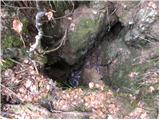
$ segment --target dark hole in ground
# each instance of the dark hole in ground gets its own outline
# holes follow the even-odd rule
[[[117,22],[111,29],[111,34],[112,32],[115,36],[116,38],[118,36],[120,32],[124,27],[121,23],[122,22]]]
[[[44,74],[58,83],[59,87],[63,88],[76,87],[80,85],[82,85],[81,82],[81,72],[83,68],[86,61],[87,61],[88,57],[92,55],[93,52],[95,52],[95,49],[99,47],[97,46],[100,46],[103,40],[103,39],[99,41],[101,42],[97,42],[97,40],[91,49],[90,48],[86,55],[81,58],[80,58],[79,62],[78,62],[74,65],[72,65],[72,66],[67,63],[66,63],[64,59],[59,58],[58,57],[58,61],[53,64],[45,64],[44,69]],[[118,22],[109,30],[111,31],[104,36],[110,36],[114,39],[115,38],[119,35],[120,32],[123,28],[122,24],[119,22]],[[58,56],[58,54],[52,54],[52,53],[48,55],[48,59],[50,60],[51,59],[49,58],[54,59],[53,55],[54,56]],[[112,88],[113,87],[111,82],[108,78],[109,81],[104,80],[106,81],[104,82]]]
[[[44,74],[48,76],[50,78],[57,82],[60,87],[61,85],[62,89],[63,87],[67,87],[68,86],[69,88],[70,84],[69,86],[69,80],[68,82],[69,75],[71,71],[71,66],[66,63],[62,58],[61,60],[60,60],[55,63],[50,65],[46,64],[44,68]]]

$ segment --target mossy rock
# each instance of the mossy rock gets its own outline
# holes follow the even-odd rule
[[[84,18],[80,20],[79,24],[76,28],[75,32],[69,34],[71,47],[72,47],[74,51],[78,51],[79,49],[79,51],[88,46],[90,44],[88,43],[92,41],[90,40],[91,41],[87,40],[91,38],[90,37],[93,33],[97,32],[98,28],[98,23],[95,21],[91,19],[87,18]]]
[[[52,5],[52,6],[56,12],[56,14],[55,12],[56,16],[62,16],[63,15],[65,10],[69,8],[72,8],[73,7],[71,3],[72,2],[66,1],[49,1],[50,5]]]
[[[93,45],[97,39],[97,35],[101,36],[105,31],[101,31],[103,30],[104,22],[102,22],[105,17],[105,13],[99,14],[96,9],[90,8],[86,7],[88,6],[81,6],[75,10],[72,19],[73,19],[71,24],[70,25],[70,26],[67,38],[68,41],[67,46],[66,45],[63,49],[62,56],[66,61],[68,63],[71,65],[75,64],[80,58],[86,54],[89,49],[93,47]],[[63,24],[68,24],[64,22],[60,24],[63,26],[65,25]],[[93,12],[94,10],[95,12],[95,13]]]
[[[108,76],[103,78],[106,82],[106,84],[110,84],[112,88],[117,90],[118,92],[115,96],[125,99],[127,99],[130,104],[132,109],[136,108],[138,105],[139,101],[143,101],[146,105],[145,107],[150,109],[153,108],[151,112],[151,116],[156,116],[155,113],[157,109],[157,103],[155,99],[154,99],[157,94],[152,93],[148,93],[149,87],[152,86],[157,90],[158,83],[150,82],[150,79],[152,79],[152,75],[153,73],[157,73],[158,69],[159,61],[159,55],[158,51],[159,49],[158,42],[153,42],[155,43],[149,46],[146,46],[142,49],[138,49],[134,47],[131,47],[127,46],[123,40],[123,36],[121,35],[125,35],[124,31],[123,30],[115,40],[110,42],[104,41],[102,47],[103,52],[105,53],[104,56],[103,60],[110,64],[111,65],[108,65],[111,72],[105,72],[104,76],[105,75],[108,74],[112,74]],[[133,100],[130,96],[131,95],[133,96],[137,99]],[[155,78],[153,79],[159,79],[157,78],[159,77]],[[156,117],[152,117],[150,118],[154,118]]]

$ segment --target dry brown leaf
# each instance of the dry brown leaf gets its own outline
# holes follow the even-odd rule
[[[68,17],[68,20],[72,20],[72,17]]]
[[[131,72],[129,75],[130,78],[132,79],[138,75],[138,73],[136,72]]]
[[[109,90],[107,93],[107,96],[112,97],[113,96],[113,92]]]
[[[4,65],[2,64],[6,62],[6,61],[0,58],[0,65]]]
[[[13,22],[12,26],[13,24],[13,29],[18,33],[20,34],[22,30],[23,25],[20,20],[14,19]]]
[[[46,15],[49,21],[52,20],[53,16],[53,12],[50,11],[46,13]]]
[[[94,83],[92,82],[89,83],[89,87],[91,90],[94,86]]]

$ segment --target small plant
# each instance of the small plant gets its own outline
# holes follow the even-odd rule
[[[4,63],[0,65],[1,69],[4,70],[5,70],[14,66],[14,64],[11,60],[7,59],[6,59]]]

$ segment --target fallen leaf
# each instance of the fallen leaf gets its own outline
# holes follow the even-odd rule
[[[129,75],[129,77],[133,79],[133,78],[137,76],[139,74],[136,72],[131,72]]]
[[[95,84],[96,89],[97,88],[100,88],[100,85],[99,84]]]
[[[2,64],[6,62],[6,61],[0,58],[0,65],[4,65]]]
[[[110,115],[109,114],[107,119],[112,119],[114,118]]]
[[[72,20],[72,17],[68,17],[68,20]]]
[[[109,90],[107,93],[107,96],[112,97],[113,96],[113,92]]]
[[[25,87],[28,88],[32,85],[32,81],[31,80],[27,80],[25,84]]]
[[[18,33],[20,34],[22,30],[23,25],[20,20],[14,19],[13,22],[12,26],[13,24],[13,29]]]
[[[91,90],[94,86],[94,83],[92,82],[89,83],[89,87]]]
[[[149,90],[151,93],[156,89],[152,86],[150,86],[149,89]]]
[[[46,15],[49,21],[53,18],[53,12],[50,11],[46,13]]]

